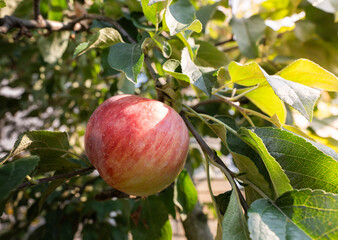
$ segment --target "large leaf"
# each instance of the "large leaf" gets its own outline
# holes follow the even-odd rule
[[[162,201],[158,197],[153,195],[148,197],[142,201],[140,205],[136,206],[136,210],[131,214],[131,232],[133,236],[133,239],[144,240],[154,239],[155,240],[172,240],[172,231],[170,223],[168,217],[168,213],[166,208]]]
[[[202,26],[198,19],[197,21],[195,18],[195,9],[191,3],[187,0],[180,0],[169,6],[168,7],[165,14],[165,23],[168,28],[169,28],[170,34],[172,36],[184,30],[191,30],[197,32],[201,32],[202,28]]]
[[[252,131],[261,138],[265,146],[271,155],[276,159],[283,169],[290,180],[291,185],[296,189],[307,188],[324,190],[328,192],[338,193],[338,162],[331,157],[318,150],[314,145],[302,138],[287,131],[273,128],[257,128]]]
[[[28,156],[30,157],[22,158],[4,165],[0,169],[0,203],[4,201],[17,186],[21,183],[22,183],[26,176],[30,174],[35,168],[37,165],[39,161],[39,157],[37,156]]]
[[[191,83],[196,87],[203,91],[206,95],[210,97],[211,95],[212,88],[217,79],[217,71],[203,72],[201,71],[202,69],[195,65],[195,64],[191,59],[188,49],[185,47],[182,52],[181,61],[182,73],[189,77]]]
[[[197,202],[197,191],[187,171],[183,170],[178,177],[175,183],[174,194],[174,200],[175,204],[178,208],[182,219],[184,221],[189,213],[192,211],[195,206]]]
[[[291,106],[302,114],[308,121],[312,120],[313,113],[313,109],[316,103],[316,102],[320,95],[320,91],[303,85],[301,84],[286,80],[278,76],[267,76],[267,80],[274,91],[279,98],[283,101]]]
[[[143,63],[144,58],[144,54],[142,51],[140,44],[118,43],[110,47],[110,49],[108,57],[108,61],[111,67],[117,70],[124,72],[128,80],[129,80],[135,83],[137,82],[137,77],[141,70]]]
[[[226,145],[230,152],[236,165],[236,166],[242,174],[239,178],[245,182],[251,182],[267,195],[271,198],[274,198],[274,193],[269,174],[260,155],[255,151],[251,147],[238,137],[231,132],[227,131],[226,138]],[[231,122],[229,119],[222,119],[223,123],[224,122],[234,129],[236,129],[233,119]],[[251,196],[250,200],[254,200],[257,199],[253,196],[258,196],[257,194]]]
[[[277,73],[277,74],[285,79],[295,82],[297,82],[307,86],[315,88],[319,88],[330,91],[338,91],[338,78],[333,74],[311,61],[306,59],[298,59],[290,64],[286,67]]]
[[[286,110],[283,101],[276,95],[274,91],[268,83],[266,78],[268,75],[264,71],[257,63],[253,62],[248,63],[244,65],[233,61],[229,64],[228,68],[232,83],[236,83],[245,86],[251,86],[259,84],[259,87],[246,94],[245,96],[260,109],[264,112],[270,116],[277,115],[281,123],[285,123],[286,117]]]
[[[232,31],[238,44],[240,50],[242,54],[250,58],[254,58],[258,57],[258,49],[257,42],[262,38],[266,27],[263,19],[260,16],[256,15],[246,19],[242,18],[240,19],[236,18],[232,18],[230,22],[230,26],[232,27]]]
[[[247,143],[259,154],[263,161],[269,173],[270,177],[274,190],[275,194],[275,198],[279,197],[284,193],[293,189],[291,185],[290,186],[290,181],[277,161],[273,158],[264,144],[261,138],[258,137],[253,130],[250,130],[242,127],[238,132],[245,141]]]
[[[314,190],[307,189],[303,190],[296,190],[285,193],[273,203],[266,199],[260,199],[254,202],[251,206],[248,213],[248,222],[250,235],[253,240],[296,239],[337,239],[338,235],[338,223],[337,219],[338,199],[337,195],[325,192],[321,190]]]
[[[33,152],[33,154],[38,154],[41,158],[46,157],[56,157],[64,155],[68,150],[69,146],[68,137],[67,133],[63,132],[38,131],[30,131],[32,132],[27,132],[20,135],[15,143],[13,148],[10,153],[5,156],[5,157],[1,159],[2,163],[22,152],[28,150]]]
[[[230,201],[223,217],[222,226],[222,239],[225,240],[235,240],[250,239],[248,230],[247,221],[243,213],[243,211],[240,203],[238,197],[237,192],[233,190],[231,194]]]
[[[266,84],[265,79],[269,84],[274,92],[281,100],[290,105],[298,111],[310,121],[312,120],[312,113],[315,104],[320,95],[320,91],[298,83],[286,80],[278,76],[271,76],[264,71],[258,64],[254,63],[243,65],[233,62],[229,66],[229,73],[231,77],[231,81],[245,86],[249,86],[257,84],[260,84],[259,88],[251,92],[246,95],[249,99],[263,111],[270,115],[277,114],[281,122],[284,123],[285,121],[286,112],[282,102],[277,99]],[[271,98],[271,101],[265,101]]]
[[[119,32],[113,28],[106,27],[108,28],[103,28],[98,31],[98,32],[91,36],[87,42],[82,43],[77,46],[74,52],[74,57],[82,55],[82,54],[91,49],[96,48],[105,48],[117,43],[123,42],[123,40]]]

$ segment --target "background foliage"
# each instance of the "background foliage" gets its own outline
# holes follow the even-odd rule
[[[205,166],[208,176],[210,163],[219,168],[229,180],[233,190],[217,196],[212,195],[214,210],[219,222],[216,239],[333,239],[338,237],[337,224],[337,170],[338,133],[337,129],[338,51],[337,3],[333,0],[325,0],[318,4],[311,0],[265,1],[152,1],[145,0],[43,1],[0,1],[0,74],[0,141],[1,156],[0,179],[0,239],[72,239],[77,236],[86,239],[126,239],[131,236],[135,239],[171,239],[172,233],[169,218],[179,216],[190,239],[191,229],[186,226],[190,219],[198,201],[192,178],[195,169]],[[107,98],[120,93],[136,94],[163,101],[181,112],[192,134],[192,142],[198,141],[200,148],[192,144],[184,171],[171,186],[160,193],[143,199],[132,197],[111,188],[94,172],[84,153],[83,140],[86,123],[94,109]],[[201,137],[218,138],[223,146],[214,152]],[[237,171],[231,172],[216,155],[222,157],[230,154]],[[40,27],[43,20],[52,20],[50,27]],[[55,29],[56,22],[65,22],[64,29]],[[21,19],[35,19],[33,26]],[[245,201],[237,189],[239,185],[245,194]]]

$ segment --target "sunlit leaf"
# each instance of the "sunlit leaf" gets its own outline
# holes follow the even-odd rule
[[[141,1],[143,12],[146,18],[156,26],[162,21],[162,12],[164,9],[164,4],[160,1],[155,2],[147,0],[143,0]]]
[[[284,193],[293,189],[288,178],[286,174],[280,165],[270,153],[261,138],[257,136],[254,130],[249,130],[242,127],[238,132],[245,141],[247,143],[259,154],[263,161],[265,166],[267,169],[271,179],[274,190],[276,198],[280,196]]]
[[[56,157],[64,155],[68,150],[69,146],[68,137],[67,133],[63,132],[38,131],[37,131],[30,131],[32,132],[27,132],[20,135],[14,145],[13,148],[8,155],[1,159],[2,163],[24,151],[30,150],[34,154],[38,154],[42,158],[51,156]]]
[[[182,69],[182,73],[188,76],[192,84],[204,92],[207,96],[211,96],[212,87],[217,80],[217,71],[212,71],[203,73],[199,67],[195,65],[195,64],[191,59],[190,55],[187,48],[184,48],[182,52],[181,65]]]
[[[265,113],[269,115],[269,116],[273,116],[275,114],[277,115],[279,120],[281,124],[284,124],[286,119],[286,110],[285,106],[283,102],[275,93],[271,87],[268,83],[262,83],[258,88],[246,94],[245,96],[260,109]]]
[[[303,85],[301,84],[286,80],[278,76],[268,76],[267,80],[274,91],[279,98],[283,101],[291,106],[302,114],[308,121],[312,121],[313,110],[317,100],[320,95],[320,91]]]
[[[338,78],[333,74],[311,61],[306,59],[298,59],[287,66],[277,73],[280,76],[287,80],[299,83],[304,85],[315,88],[319,88],[330,91],[338,91]]]
[[[163,70],[167,73],[171,75],[177,79],[185,81],[189,83],[190,83],[190,80],[188,76],[180,72],[178,72],[178,68],[179,70],[181,66],[179,61],[178,60],[170,59],[164,63],[163,66]]]
[[[168,28],[169,28],[170,34],[172,36],[184,30],[191,30],[196,32],[200,32],[202,29],[202,25],[199,21],[195,19],[195,10],[190,1],[186,0],[180,0],[170,5],[167,9],[165,15],[165,23]]]
[[[106,27],[108,28],[103,28],[101,29],[96,33],[92,36],[91,36],[87,42],[82,43],[77,46],[74,52],[74,57],[82,55],[82,54],[91,49],[98,48],[105,48],[117,43],[123,42],[123,40],[119,32],[113,28],[110,28]]]
[[[296,189],[307,188],[324,190],[328,192],[338,193],[338,181],[337,177],[338,173],[338,162],[331,157],[316,148],[316,146],[302,138],[287,131],[273,128],[257,128],[252,130],[263,142],[269,153],[273,156],[283,169],[290,180],[290,184]]]
[[[325,192],[321,190],[314,190],[306,189],[304,190],[296,190],[285,193],[273,203],[266,199],[260,199],[254,202],[251,206],[248,213],[248,222],[251,239],[256,240],[293,239],[336,239],[338,235],[337,220],[338,199],[337,195]]]

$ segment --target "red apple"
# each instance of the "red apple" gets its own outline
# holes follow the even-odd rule
[[[172,108],[158,101],[140,97],[135,95],[118,95],[108,99],[95,110],[88,123],[86,128],[85,139],[85,150],[89,159],[105,181],[114,188],[121,191],[132,195],[143,196],[154,194],[162,190],[172,183],[183,168],[187,154],[189,145],[189,137],[188,130],[179,114]]]

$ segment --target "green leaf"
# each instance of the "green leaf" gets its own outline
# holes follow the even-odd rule
[[[228,64],[229,60],[225,53],[219,50],[212,44],[208,42],[204,41],[198,41],[195,43],[199,45],[199,47],[195,61],[196,64],[200,66],[207,67],[217,68],[225,66]]]
[[[113,28],[106,27],[101,29],[89,38],[90,39],[86,42],[79,44],[76,48],[73,55],[76,57],[81,55],[91,49],[98,48],[106,48],[117,43],[123,42],[123,40],[119,32]]]
[[[51,156],[56,157],[64,155],[68,150],[69,146],[68,137],[67,133],[63,132],[38,131],[37,131],[32,131],[21,134],[18,139],[15,143],[13,149],[3,158],[1,160],[2,163],[22,152],[27,150],[32,151],[33,154],[38,154],[41,158],[45,157],[47,158]]]
[[[200,21],[195,19],[195,9],[191,3],[187,0],[180,0],[172,4],[166,9],[165,18],[165,23],[168,28],[169,28],[170,34],[172,36],[184,30],[191,30],[197,32],[201,32],[202,28],[202,23],[201,25]]]
[[[226,145],[230,152],[236,165],[242,175],[239,177],[244,183],[251,182],[267,195],[271,198],[274,198],[274,193],[273,188],[269,174],[260,155],[241,139],[229,131],[227,131],[226,140]],[[234,129],[236,129],[236,126],[233,120],[229,120],[229,118],[224,118],[221,120]],[[257,199],[253,196],[259,196],[253,194],[250,200],[254,200]]]
[[[307,188],[324,190],[328,192],[338,193],[338,164],[336,160],[317,149],[314,145],[302,138],[287,131],[273,128],[257,128],[252,130],[257,136],[261,138],[268,151],[276,160],[281,166],[290,180],[290,184],[296,189]]]
[[[238,132],[244,141],[250,145],[261,157],[264,163],[267,170],[268,170],[275,194],[275,198],[279,197],[284,193],[288,191],[292,190],[292,186],[290,185],[290,181],[285,173],[277,161],[271,156],[263,142],[261,138],[255,134],[254,130],[249,130],[242,127]]]
[[[301,84],[286,80],[278,76],[266,76],[267,80],[274,91],[279,98],[283,101],[291,106],[302,114],[308,121],[312,120],[314,106],[315,106],[316,102],[320,95],[320,91],[303,85]]]
[[[26,176],[30,174],[35,168],[37,165],[39,161],[39,157],[37,156],[31,156],[23,158],[22,158],[12,162],[6,164],[1,167],[0,168],[0,182],[2,183],[0,186],[0,203],[4,201],[10,195],[11,191],[15,190],[19,185],[19,184],[23,182]]]
[[[175,204],[179,209],[180,214],[183,221],[185,220],[187,216],[194,208],[196,204],[198,199],[197,196],[197,191],[188,173],[184,168],[178,177],[175,183],[174,194],[174,202]]]
[[[230,201],[230,197],[232,196],[232,190],[231,190],[224,193],[220,194],[216,196],[214,196],[215,198],[216,203],[221,214],[224,215],[226,211]]]
[[[232,191],[229,204],[223,217],[222,228],[222,239],[225,240],[235,240],[250,239],[248,229],[247,222],[245,217],[243,213],[243,210],[239,201],[237,192],[236,191]]]
[[[196,87],[203,91],[206,95],[210,97],[211,95],[212,88],[215,83],[217,80],[217,71],[204,72],[203,73],[199,67],[197,67],[191,59],[188,49],[185,47],[182,52],[181,61],[182,73],[188,76],[190,80],[190,84],[191,83]]]
[[[41,158],[39,164],[37,168],[37,173],[35,174],[39,174],[51,171],[57,171],[61,170],[70,169],[80,168],[82,166],[81,165],[70,161],[63,157],[59,156],[48,156],[50,157],[45,157]]]
[[[153,35],[155,36],[152,36],[152,39],[161,50],[163,55],[165,58],[169,58],[171,56],[172,52],[172,48],[170,44],[162,37],[157,35]]]
[[[190,83],[190,80],[188,76],[180,72],[179,71],[181,66],[180,61],[173,59],[168,59],[163,65],[163,70],[167,73],[171,75],[176,78],[176,79],[185,81],[186,82]]]
[[[61,21],[63,17],[63,11],[68,8],[67,1],[65,0],[51,0],[49,1],[48,2],[48,14],[47,19],[50,20]]]
[[[216,12],[218,4],[220,3],[214,3],[216,4],[211,4],[200,7],[200,8],[196,13],[196,17],[201,23],[203,27],[203,33],[205,33],[206,26],[208,22],[214,14]]]
[[[147,0],[142,0],[141,3],[143,12],[146,18],[156,26],[162,21],[163,14],[162,11],[163,11],[165,6],[164,5],[162,2],[157,2],[150,4],[151,1]]]
[[[6,4],[4,0],[0,0],[0,8],[2,8],[6,7]]]
[[[150,5],[160,2],[164,2],[168,0],[149,0],[148,6],[149,5]]]
[[[144,200],[142,200],[140,204],[136,205],[136,209],[131,213],[131,231],[133,239],[144,240],[154,239],[155,240],[172,240],[172,231],[170,223],[168,218],[168,214],[167,210],[165,206],[160,199],[156,196],[153,195],[148,197]]]
[[[43,192],[40,198],[39,203],[39,210],[40,212],[46,200],[56,189],[57,188],[63,184],[67,179],[61,179],[59,180],[54,181],[50,183],[49,182],[47,189],[43,191]]]
[[[309,60],[305,59],[298,59],[287,66],[276,74],[286,79],[295,82],[300,83],[307,86],[315,88],[320,88],[329,91],[338,91],[338,78],[333,74],[321,67],[317,64]]]
[[[232,18],[230,22],[230,26],[232,27],[232,31],[235,37],[235,39],[238,44],[240,50],[242,54],[250,58],[254,58],[258,57],[258,49],[257,42],[262,38],[266,27],[263,19],[260,16],[256,15],[246,19],[242,18],[240,19],[236,18]]]
[[[140,44],[118,43],[110,47],[110,51],[108,57],[108,61],[111,67],[117,70],[124,72],[128,80],[132,81],[133,83],[137,83],[137,77],[141,70],[143,64],[144,58],[144,54],[142,51]]]
[[[338,230],[337,211],[338,207],[337,203],[338,198],[336,194],[326,193],[321,190],[315,190],[306,189],[290,191],[284,194],[273,203],[266,199],[259,199],[252,204],[248,212],[248,222],[251,240],[291,239],[337,239],[338,235]]]

